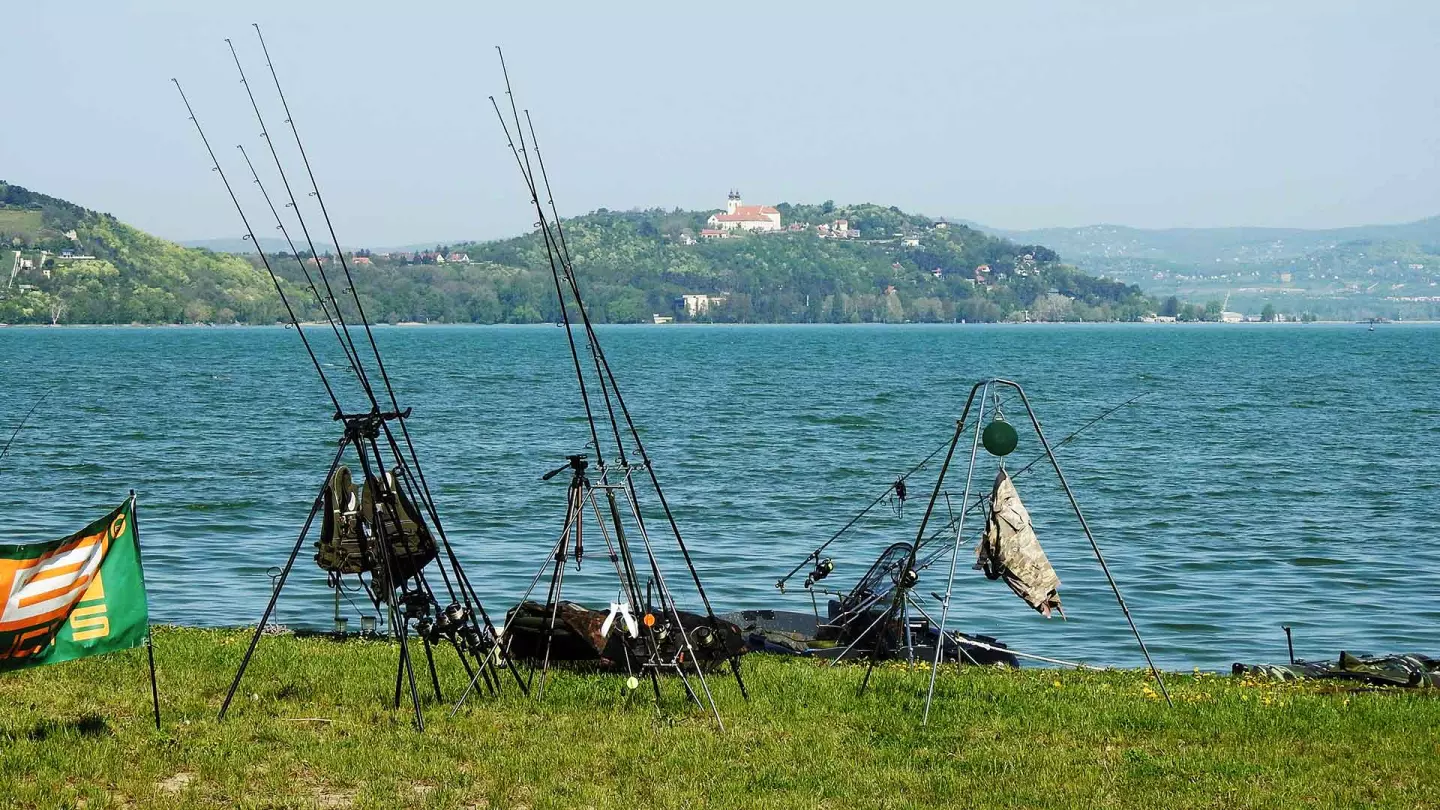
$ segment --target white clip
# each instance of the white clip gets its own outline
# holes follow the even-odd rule
[[[608,637],[613,626],[617,615],[621,617],[626,629],[631,637],[639,638],[638,624],[632,614],[628,602],[616,603],[612,602],[605,620],[602,625],[601,630],[602,637]]]

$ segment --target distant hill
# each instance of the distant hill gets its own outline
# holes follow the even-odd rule
[[[565,234],[596,311],[609,321],[647,320],[653,313],[688,320],[781,322],[986,321],[1027,317],[1054,320],[1101,320],[1137,318],[1154,306],[1134,286],[1097,280],[1059,262],[1055,252],[1039,245],[1022,245],[959,225],[938,227],[930,218],[879,205],[806,205],[782,203],[776,206],[784,224],[800,230],[706,239],[703,231],[711,211],[599,211],[565,221]],[[471,259],[509,267],[547,268],[542,241],[537,233],[511,239],[462,246]],[[829,227],[840,219],[846,222],[845,236],[822,237],[816,226]],[[683,295],[707,295],[703,313],[681,303]],[[541,315],[547,320],[559,315],[547,298]],[[548,278],[543,275],[526,282],[544,286]]]
[[[274,322],[281,310],[269,277],[243,258],[184,248],[125,225],[112,216],[0,181],[0,314],[0,323],[69,323]]]
[[[598,211],[563,222],[594,320],[601,322],[649,322],[657,315],[680,320],[735,322],[857,322],[1136,319],[1157,306],[1132,285],[1097,279],[1061,263],[1055,252],[1039,245],[1024,245],[880,205],[781,205],[777,206],[791,231],[704,239],[708,211]],[[167,243],[100,213],[13,185],[0,183],[0,266],[0,323],[99,323],[276,322],[284,311],[257,254],[231,254]],[[356,251],[345,255],[368,315],[376,321],[552,323],[560,318],[541,238],[533,233],[499,241],[446,245],[443,251]],[[304,275],[316,272],[314,260],[268,251],[285,246],[266,241],[269,260],[301,319],[323,317]],[[339,259],[322,253],[320,266],[335,278]],[[244,248],[245,242],[211,242],[212,247]]]
[[[1026,230],[980,229],[1014,240],[1043,243],[1053,248],[1067,261],[1088,272],[1141,286],[1149,295],[1230,299],[1232,309],[1257,315],[1266,304],[1336,318],[1393,317],[1440,318],[1440,216],[1409,223],[1310,230],[1302,229],[1238,227],[1151,230],[1109,225]]]
[[[1409,242],[1427,246],[1440,246],[1440,216],[1408,223],[1309,230],[1305,229],[1245,227],[1144,229],[1113,225],[1097,225],[1074,228],[1047,228],[1027,230],[1008,230],[977,226],[988,232],[1017,241],[1046,244],[1068,260],[1078,261],[1084,258],[1145,258],[1184,264],[1237,262],[1248,263],[1267,262],[1298,257],[1362,240],[1381,242]]]
[[[256,252],[254,247],[247,239],[236,237],[193,240],[181,240],[178,244],[187,247],[203,249],[219,253],[252,254]],[[439,241],[393,246],[366,246],[371,252],[407,252],[433,250],[436,246],[454,244],[462,240]],[[281,253],[289,251],[289,246],[283,238],[263,237],[260,240],[267,253]],[[322,253],[335,253],[336,249],[332,242],[325,241],[316,241],[316,249]],[[307,249],[297,237],[296,246],[303,251]]]
[[[196,240],[183,240],[177,244],[186,247],[207,250],[218,253],[243,254],[253,254],[257,252],[253,244],[248,239],[238,238],[220,238]],[[259,239],[266,253],[279,253],[288,251],[289,247],[284,239],[263,237]],[[316,249],[322,252],[336,252],[333,243],[325,242],[316,242]],[[297,246],[304,250],[304,246],[297,241]]]

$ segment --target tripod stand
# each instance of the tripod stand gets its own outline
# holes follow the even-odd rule
[[[628,468],[620,484],[608,483],[606,466],[599,464],[600,482],[590,480],[587,455],[568,455],[566,463],[542,475],[544,481],[570,470],[564,524],[547,562],[537,572],[502,631],[503,653],[508,661],[517,656],[531,661],[526,683],[537,698],[543,696],[562,618],[575,618],[562,600],[567,565],[572,558],[578,571],[584,561],[586,514],[590,513],[604,541],[617,581],[617,598],[599,629],[581,618],[566,627],[567,634],[582,636],[580,646],[588,645],[604,659],[610,656],[623,661],[633,689],[637,671],[651,682],[657,706],[662,699],[659,675],[662,671],[678,674],[689,700],[710,711],[724,728],[703,670],[701,653],[721,643],[717,629],[706,626],[687,628],[668,587],[636,508],[630,513],[650,577],[642,591],[641,578],[620,500],[634,507]],[[549,571],[544,605],[543,636],[538,646],[516,631],[517,623],[530,609],[529,597]],[[691,682],[692,675],[699,681],[698,694]],[[598,494],[604,493],[604,508]]]
[[[931,666],[922,724],[927,724],[942,653],[947,639],[947,624],[960,548],[963,541],[964,519],[970,511],[983,507],[988,499],[982,497],[972,505],[971,496],[979,449],[983,445],[988,453],[1001,459],[1001,470],[1005,469],[1002,459],[1015,449],[1018,439],[1015,429],[1005,422],[1000,407],[998,391],[1004,389],[1012,391],[1024,408],[1029,422],[1060,485],[1155,680],[1168,703],[1168,692],[1096,540],[1060,467],[1052,447],[1024,390],[1017,382],[1001,379],[987,379],[974,384],[959,419],[908,558],[897,576],[895,591],[888,610],[861,635],[862,639],[874,629],[906,615],[907,607],[924,611],[909,594],[918,580],[917,555],[926,541],[925,531],[940,499],[944,483],[974,408],[973,435],[960,514],[952,522],[954,533],[946,591],[940,599],[942,607],[934,656]],[[863,695],[883,646],[877,642],[872,647],[866,673],[859,690]],[[920,567],[927,567],[937,561],[946,550],[931,555]],[[992,420],[982,430],[988,408]]]
[[[433,656],[433,645],[443,641],[453,646],[471,679],[483,679],[492,693],[499,689],[499,676],[490,654],[496,636],[446,541],[441,541],[454,569],[447,572],[443,561],[439,570],[453,599],[459,586],[459,598],[442,611],[424,571],[425,563],[415,566],[409,555],[423,553],[400,527],[406,518],[423,526],[423,518],[413,510],[413,493],[407,497],[404,489],[415,485],[407,465],[397,452],[399,475],[384,475],[379,440],[383,433],[394,450],[398,450],[385,423],[407,417],[409,410],[336,415],[345,425],[338,449],[328,468],[324,483],[278,576],[273,591],[230,686],[218,716],[224,719],[318,513],[324,508],[324,492],[349,449],[355,450],[367,488],[376,495],[370,538],[362,535],[361,548],[371,578],[367,582],[363,573],[357,575],[374,604],[388,613],[390,630],[401,647],[396,671],[395,708],[399,708],[403,686],[407,681],[417,729],[424,730],[424,718],[410,645],[411,624],[423,647],[436,700],[444,700]],[[397,543],[404,559],[396,557]]]

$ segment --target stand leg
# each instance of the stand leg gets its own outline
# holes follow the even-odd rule
[[[404,669],[404,663],[403,656],[397,664],[394,693],[394,703],[393,708],[398,710],[400,703],[402,692]]]
[[[963,511],[957,525],[951,557],[945,598],[943,602],[935,652],[930,674],[924,710],[922,716],[922,726],[927,725],[929,712],[932,704],[938,669],[943,649],[946,627],[953,589],[953,585],[962,537],[965,513]],[[982,393],[975,422],[974,435],[962,504],[969,502],[981,434],[981,426],[986,411],[987,397],[991,389],[988,383]],[[945,465],[948,469],[949,455]]]
[[[344,454],[348,442],[342,441],[339,448],[328,469],[320,493],[313,502],[309,513],[286,562],[276,582],[271,597],[253,634],[243,658],[220,709],[218,719],[223,720],[226,714],[270,617],[273,612],[285,583],[302,547],[315,518],[322,506],[324,490]]]
[[[372,469],[370,457],[363,442],[357,441],[355,445],[366,484],[376,488],[376,538],[384,574],[381,585],[391,618],[391,625],[400,644],[400,665],[408,679],[417,730],[424,731],[423,709],[421,705],[415,680],[413,663],[408,646],[408,619],[401,614],[396,605],[397,585],[395,581],[397,570],[391,555],[393,548],[385,530],[385,523],[380,508],[385,494],[390,492],[382,469],[378,478]],[[369,440],[376,461],[381,456],[372,436]],[[398,525],[399,508],[398,499],[392,492],[389,500],[394,501]],[[407,592],[402,583],[398,583],[401,597]]]
[[[422,638],[424,650],[428,665],[436,700],[438,702],[444,702],[436,668],[431,644],[427,638]]]

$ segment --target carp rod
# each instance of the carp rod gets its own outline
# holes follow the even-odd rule
[[[903,482],[918,472],[949,446],[951,439],[947,439],[923,460],[901,476],[849,521],[824,542],[813,550],[798,564],[776,582],[776,586],[783,594],[785,584],[812,561],[819,563],[821,553],[857,524],[860,520],[888,497]],[[1053,445],[1052,449],[1058,449],[1071,442],[1086,430],[1147,395],[1151,392],[1142,392],[1105,410]],[[952,516],[950,520],[929,536],[920,541],[920,545],[927,545],[945,532],[955,527],[961,516]],[[1041,453],[1012,475],[1012,479],[1021,475],[1046,459],[1046,455]],[[961,513],[967,514],[982,507],[986,499],[983,495]],[[931,556],[920,567],[927,567],[939,557]]]
[[[310,182],[311,192],[321,212],[360,322],[369,345],[404,442],[406,452],[402,452],[388,423],[382,422],[381,427],[394,454],[399,461],[403,479],[416,496],[411,499],[422,504],[440,539],[457,581],[453,587],[444,565],[439,568],[453,600],[458,585],[462,601],[473,613],[477,613],[492,638],[496,637],[495,628],[461,565],[445,530],[406,421],[409,411],[401,409],[348,263],[346,259],[302,140],[259,25],[252,23],[285,116],[284,121],[290,129]],[[359,360],[359,351],[354,350],[357,372],[375,411],[381,410],[378,400]],[[316,266],[330,291],[330,286],[318,256]],[[337,318],[344,317],[336,303]],[[299,206],[293,207],[299,217]],[[349,328],[342,330],[349,337]]]
[[[708,597],[690,553],[629,409],[625,401],[608,360],[601,346],[579,292],[578,282],[564,237],[563,231],[543,163],[531,124],[532,142],[550,200],[556,231],[559,236],[570,286],[590,341],[597,369],[603,368],[602,394],[611,389],[637,453],[653,487],[666,519],[711,622],[718,625],[719,620]],[[606,399],[622,465],[629,466],[613,408],[606,392]],[[730,662],[742,694],[748,699],[748,693],[739,671],[738,657],[731,657]],[[636,497],[634,485],[627,477],[627,492],[633,502]],[[634,511],[643,535],[644,529],[644,518],[637,506]],[[530,114],[526,109],[526,120],[530,123]],[[603,384],[608,379],[609,389]]]
[[[274,202],[243,146],[239,147],[252,176],[299,266],[307,288],[320,308],[370,406],[369,413],[347,414],[316,353],[312,341],[301,324],[272,263],[260,244],[231,184],[224,172],[179,83],[175,83],[211,159],[213,169],[219,173],[245,227],[247,240],[255,244],[263,265],[270,276],[292,325],[296,328],[335,410],[335,418],[347,422],[346,438],[340,444],[355,443],[369,482],[372,478],[361,442],[366,432],[377,461],[381,460],[374,439],[381,435],[397,463],[389,487],[381,479],[385,477],[383,465],[376,481],[381,491],[395,487],[413,503],[421,505],[444,550],[444,562],[438,567],[452,606],[442,609],[422,568],[404,578],[414,580],[415,590],[403,580],[388,573],[383,581],[388,592],[382,599],[390,606],[392,623],[400,634],[412,618],[430,628],[427,616],[432,606],[437,611],[438,627],[443,627],[444,637],[457,647],[467,671],[474,672],[465,656],[467,651],[477,656],[486,684],[493,691],[498,685],[498,675],[480,654],[484,644],[493,646],[498,634],[466,574],[446,534],[412,439],[404,421],[410,412],[400,407],[347,262],[338,240],[302,141],[259,26],[255,24],[256,33],[297,147],[302,156],[311,186],[310,195],[316,198],[333,242],[348,286],[342,289],[351,296],[391,406],[389,411],[383,410],[352,330],[306,221],[232,41],[226,38],[233,60],[288,198],[285,207],[293,209],[326,293],[321,293]],[[401,600],[407,603],[406,615],[398,621],[394,614],[397,586]],[[378,609],[382,600],[379,589],[372,589],[362,575],[361,580]],[[399,422],[405,446],[404,451],[388,423],[391,418]],[[438,697],[439,687],[432,659],[431,671]],[[425,600],[425,604],[408,605],[411,597]],[[382,555],[388,559],[389,551],[381,537]],[[422,632],[428,656],[431,638]],[[410,669],[414,696],[413,669],[402,660],[402,669]],[[400,675],[397,671],[397,703],[400,690]],[[456,629],[464,629],[466,634],[461,638]],[[420,608],[413,615],[410,607]]]
[[[578,280],[545,168],[543,157],[540,152],[528,108],[524,113],[530,129],[532,143],[552,213],[552,221],[559,239],[560,255],[567,272],[566,276],[589,339],[598,373],[602,368],[601,389],[606,401],[622,464],[628,466],[624,443],[620,440],[619,427],[614,408],[610,402],[610,391],[614,393],[614,404],[618,406],[643,467],[647,473],[672,533],[675,538],[710,620],[718,623],[718,618],[709,599],[659,479],[624,398],[607,357],[599,341],[579,290]],[[636,517],[643,530],[645,520],[637,508]],[[630,498],[635,498],[634,484],[628,484]],[[739,684],[743,693],[745,687],[742,679]],[[736,659],[732,657],[731,664],[738,666]]]
[[[648,555],[652,576],[670,603],[671,612],[678,611],[651,548],[634,481],[629,472],[636,465],[645,470],[710,622],[719,628],[719,620],[708,597],[693,560],[614,373],[596,333],[581,291],[550,181],[538,145],[529,111],[524,111],[530,137],[526,142],[527,127],[522,125],[502,49],[497,47],[514,127],[514,138],[494,96],[490,100],[530,194],[557,290],[562,320],[571,343],[571,353],[597,454],[601,458],[601,445],[594,411],[572,335],[576,325],[571,318],[561,282],[568,291],[584,331],[621,466],[625,471],[622,487]],[[622,424],[641,462],[633,466],[626,454],[626,442],[622,435]],[[731,667],[743,695],[747,693],[735,656],[729,656]],[[675,618],[688,649],[691,643],[676,612]],[[550,214],[541,200],[540,187],[543,183]],[[609,472],[602,461],[600,465],[602,484]],[[701,684],[708,696],[708,687],[701,672]],[[532,149],[535,153],[534,165],[529,159]],[[538,181],[534,167],[539,166]]]
[[[232,40],[224,38],[260,127],[260,136],[266,143],[288,198],[286,206],[294,211],[303,235],[334,310],[333,314],[316,285],[302,256],[242,146],[237,146],[245,157],[255,182],[276,221],[276,227],[283,235],[310,290],[332,329],[348,363],[362,381],[373,408],[378,406],[370,387],[349,329],[345,323],[343,311],[335,295],[307,225],[301,213],[294,193],[240,61]],[[341,249],[335,245],[337,252]]]

